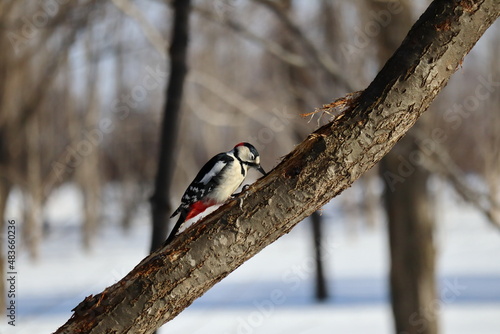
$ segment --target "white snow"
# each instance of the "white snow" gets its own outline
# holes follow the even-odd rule
[[[161,329],[158,333],[243,333],[300,333],[304,334],[339,333],[392,333],[393,328],[387,281],[388,251],[386,232],[383,223],[373,229],[347,226],[356,222],[347,221],[340,208],[340,201],[336,198],[325,210],[325,234],[324,249],[330,296],[326,302],[319,304],[313,300],[314,282],[311,230],[308,222],[303,222],[290,233],[265,249],[234,272]],[[41,333],[52,333],[71,316],[71,309],[88,295],[98,293],[121,278],[148,253],[150,228],[147,210],[135,220],[132,231],[126,236],[114,223],[108,222],[102,226],[92,254],[86,254],[81,250],[78,222],[81,218],[76,192],[67,189],[52,199],[45,218],[53,225],[43,242],[40,262],[34,264],[27,257],[18,239],[19,253],[17,261],[16,327],[9,326],[6,318],[0,322],[0,334]],[[500,232],[491,226],[469,206],[458,199],[450,192],[446,191],[437,198],[440,210],[436,241],[438,253],[439,299],[428,306],[439,309],[441,334],[463,334],[467,333],[498,334],[500,330]],[[20,201],[12,200],[8,211],[20,226],[21,220],[15,207]]]

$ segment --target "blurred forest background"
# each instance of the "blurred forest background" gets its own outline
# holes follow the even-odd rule
[[[44,205],[58,188],[69,184],[80,189],[83,218],[81,222],[82,250],[91,250],[100,226],[105,223],[104,209],[109,202],[122,203],[117,209],[124,232],[129,229],[137,210],[147,204],[152,194],[157,165],[160,133],[168,76],[168,49],[173,14],[170,1],[94,0],[65,1],[61,0],[27,1],[2,0],[0,5],[0,215],[4,217],[9,195],[15,192],[22,195],[21,243],[17,246],[34,260],[43,257],[40,247],[52,223],[44,218]],[[191,4],[188,71],[179,123],[177,143],[174,147],[172,201],[176,204],[186,186],[206,160],[218,152],[229,150],[236,142],[249,141],[260,151],[266,171],[270,169],[312,130],[329,120],[327,115],[305,118],[300,116],[341,96],[365,88],[400,43],[413,23],[428,5],[428,1],[386,1],[196,0]],[[393,252],[391,273],[393,303],[397,303],[398,291],[414,291],[412,310],[418,307],[420,299],[433,297],[434,251],[432,232],[436,224],[429,179],[437,177],[447,180],[464,200],[474,205],[496,228],[500,226],[500,28],[496,23],[483,38],[480,48],[475,48],[426,115],[382,163],[358,182],[363,190],[357,198],[344,198],[346,214],[363,215],[365,224],[372,226],[384,224],[377,212],[385,209],[387,219],[406,222],[388,225]],[[395,274],[409,271],[418,279],[402,278]],[[5,237],[0,241],[1,259],[5,261]],[[9,216],[2,220],[2,232]],[[419,296],[424,289],[430,297]]]

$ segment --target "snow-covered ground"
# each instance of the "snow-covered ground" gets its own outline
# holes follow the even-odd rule
[[[340,203],[336,198],[325,210],[325,233],[324,250],[327,268],[330,299],[318,305],[313,298],[314,270],[313,266],[311,232],[308,222],[303,222],[293,231],[265,249],[230,275],[161,329],[159,333],[240,333],[245,334],[256,333],[351,333],[393,333],[393,328],[388,293],[387,273],[388,269],[388,250],[385,228],[382,224],[374,229],[348,227],[348,223],[339,208]],[[150,230],[147,216],[137,218],[132,231],[127,236],[111,223],[103,225],[91,255],[81,252],[78,227],[74,218],[78,207],[71,204],[77,200],[70,192],[60,194],[61,201],[54,201],[48,213],[57,224],[51,229],[43,243],[40,262],[34,263],[21,253],[17,260],[17,315],[15,327],[8,325],[7,318],[0,322],[0,334],[19,333],[52,333],[71,316],[71,311],[85,296],[99,292],[125,275],[147,254]],[[449,334],[479,333],[484,334],[500,334],[500,232],[493,228],[468,206],[448,193],[439,197],[440,211],[437,235],[439,286],[440,299],[428,306],[439,310],[442,333]],[[10,219],[16,219],[15,201],[11,201]],[[416,318],[423,327],[426,322]]]

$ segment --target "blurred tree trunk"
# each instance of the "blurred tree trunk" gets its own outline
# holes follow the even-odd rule
[[[327,280],[325,275],[324,266],[324,257],[322,251],[322,241],[323,229],[322,231],[323,220],[319,211],[315,211],[310,217],[311,218],[311,222],[313,234],[314,253],[315,259],[316,269],[315,292],[315,297],[317,301],[324,301],[329,297],[328,290]]]
[[[367,226],[374,229],[377,224],[377,212],[380,204],[379,197],[377,190],[376,184],[378,180],[378,164],[368,172],[364,174],[360,181],[363,187],[362,200],[360,211],[362,210]]]
[[[489,121],[489,128],[482,132],[481,141],[478,145],[483,151],[484,163],[484,173],[486,181],[488,185],[488,196],[490,197],[491,213],[491,219],[500,225],[500,136],[500,92],[495,90],[491,99],[488,100],[489,105],[485,107],[488,110],[495,110],[498,112],[493,112],[488,115]],[[500,76],[500,44],[497,38],[495,43],[492,47],[492,54],[490,60],[490,67],[494,78]]]
[[[391,297],[396,333],[425,333],[434,334],[438,332],[438,322],[435,308],[431,307],[437,298],[435,283],[435,252],[433,240],[433,233],[435,224],[432,203],[428,193],[427,184],[429,172],[420,167],[412,166],[413,170],[411,175],[402,182],[386,182],[384,196],[389,226],[389,238],[391,253],[391,267],[390,271]],[[381,161],[381,171],[385,181],[391,178],[387,175],[399,175],[402,167],[401,158],[407,159],[409,152],[418,152],[418,147],[412,137],[403,138],[396,148]]]
[[[99,60],[93,48],[100,36],[96,36],[90,23],[85,49],[88,67],[86,87],[87,90],[86,109],[83,118],[83,124],[84,134],[78,134],[88,147],[88,152],[82,153],[83,156],[81,164],[77,170],[77,178],[82,191],[83,199],[83,220],[82,224],[83,236],[83,246],[86,251],[90,251],[92,246],[92,241],[96,235],[101,212],[101,186],[99,168],[99,153],[103,134],[98,130],[99,114],[99,88],[98,84],[99,80]]]
[[[406,136],[382,159],[379,172],[385,183],[384,198],[388,224],[391,260],[390,275],[391,299],[396,333],[421,334],[436,334],[438,330],[438,320],[434,308],[429,307],[436,298],[435,275],[435,253],[433,240],[434,220],[433,209],[427,187],[429,172],[418,164],[410,163],[409,155],[419,151],[413,136]],[[380,64],[384,64],[401,42],[413,21],[411,4],[410,0],[401,0],[398,5],[399,9],[388,16],[389,24],[381,26],[378,36],[379,48],[378,56]],[[395,4],[390,1],[372,1],[371,8],[380,18],[382,13],[390,13],[389,8]],[[416,127],[423,128],[422,119]],[[405,175],[401,175],[403,168]]]
[[[26,134],[27,152],[27,178],[25,200],[24,214],[25,220],[23,226],[23,235],[30,257],[36,261],[39,257],[39,252],[42,235],[43,217],[42,213],[43,201],[41,170],[40,124],[40,115],[36,114],[28,121]]]
[[[189,24],[189,16],[191,5],[191,0],[174,0],[173,4],[174,18],[172,29],[171,41],[169,53],[170,57],[170,76],[167,88],[159,151],[159,162],[156,176],[154,193],[151,199],[152,211],[152,222],[153,226],[151,244],[151,251],[155,250],[162,245],[166,238],[168,230],[169,217],[172,211],[169,198],[174,165],[173,161],[175,152],[177,131],[184,83],[187,72],[187,55]]]
[[[212,287],[268,245],[287,233],[300,222],[344,190],[387,154],[425,111],[461,64],[464,57],[500,14],[500,3],[496,0],[485,0],[474,4],[435,0],[415,24],[402,44],[360,96],[348,102],[343,113],[311,134],[291,152],[265,177],[259,180],[244,192],[179,235],[174,242],[149,255],[121,280],[95,296],[89,296],[74,308],[74,315],[54,333],[104,333],[112,331],[116,334],[133,332],[150,333],[176,316]],[[444,23],[447,29],[438,29]]]

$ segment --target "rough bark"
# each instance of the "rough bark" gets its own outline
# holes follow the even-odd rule
[[[190,4],[190,0],[177,0],[173,2],[174,16],[174,21],[172,31],[172,40],[169,53],[170,57],[170,77],[166,93],[166,101],[163,119],[159,152],[159,162],[155,184],[155,190],[151,199],[153,228],[152,232],[151,251],[155,250],[163,243],[167,236],[169,216],[172,212],[169,200],[169,195],[173,171],[173,157],[176,139],[184,83],[187,71],[187,53]]]
[[[246,191],[179,235],[172,243],[148,256],[121,280],[96,296],[89,296],[74,309],[74,316],[55,333],[149,333],[173,318],[211,287],[265,247],[289,231],[296,225],[345,189],[383,157],[411,127],[445,85],[452,74],[459,68],[463,58],[500,13],[500,3],[496,0],[472,1],[449,1],[439,0],[433,2],[413,27],[401,46],[386,64],[374,80],[346,111],[310,135],[279,163],[269,175],[259,180]]]

